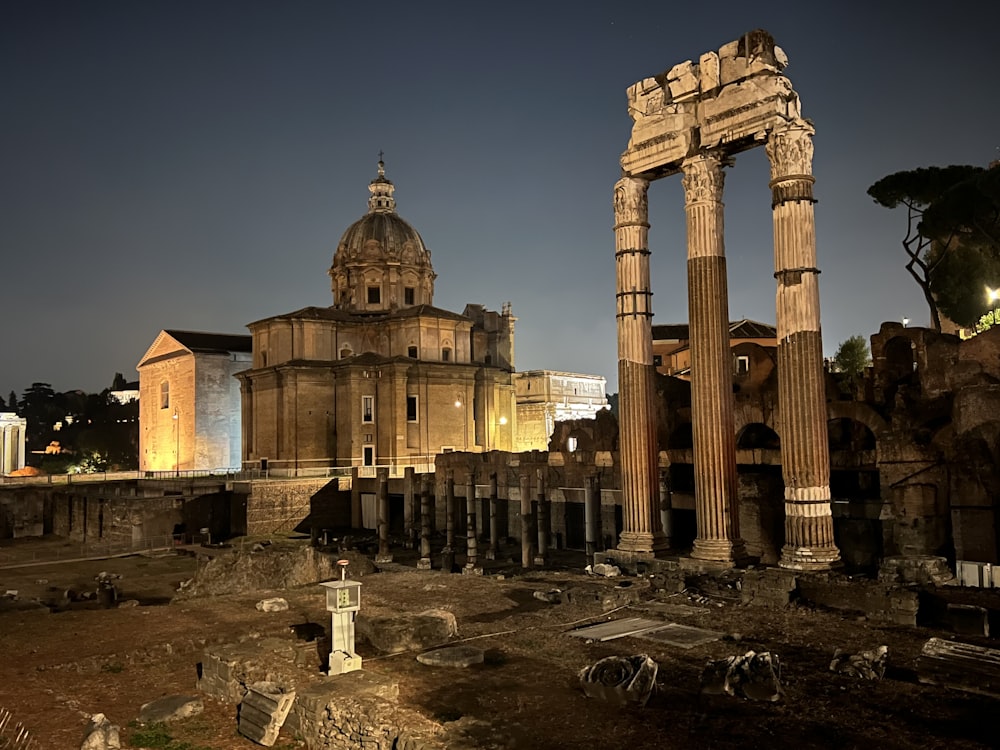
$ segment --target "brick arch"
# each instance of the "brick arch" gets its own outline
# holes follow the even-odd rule
[[[741,402],[737,401],[734,411],[735,435],[740,435],[750,424],[762,424],[777,432],[777,417],[778,411],[775,405],[771,405],[769,409],[764,408],[760,402],[754,401]]]
[[[866,404],[855,402],[833,401],[827,403],[827,420],[831,421],[835,419],[848,418],[865,425],[874,435],[877,444],[889,430],[889,425],[874,409]]]

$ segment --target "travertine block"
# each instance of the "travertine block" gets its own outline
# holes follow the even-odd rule
[[[720,82],[722,86],[762,74],[778,74],[779,70],[769,56],[763,56],[749,57],[742,56],[738,57],[720,57]]]
[[[796,98],[789,81],[786,77],[777,76],[761,77],[724,87],[717,97],[704,100],[699,108],[700,142],[701,148],[707,148],[749,137],[761,138],[767,133],[785,122],[789,117],[789,101]]]
[[[696,97],[700,92],[700,84],[697,67],[689,60],[675,66],[668,72],[667,79],[670,98],[675,101],[682,101]]]
[[[699,60],[699,64],[700,88],[703,93],[707,93],[720,86],[720,65],[718,53],[713,52],[709,52],[702,55]]]

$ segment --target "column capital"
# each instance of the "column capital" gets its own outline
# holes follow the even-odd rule
[[[766,142],[765,149],[770,163],[772,184],[782,179],[793,178],[812,177],[813,142],[812,137],[815,133],[813,126],[804,120],[795,120],[785,126],[770,133]]]
[[[614,190],[614,200],[615,228],[632,225],[648,227],[648,211],[647,192],[650,181],[640,178],[625,176],[616,182]]]
[[[700,154],[685,160],[682,164],[683,175],[682,184],[684,189],[686,206],[691,206],[698,203],[721,203],[724,186],[724,176],[722,169],[725,162],[713,154]]]

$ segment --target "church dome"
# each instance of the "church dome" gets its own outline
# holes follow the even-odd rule
[[[418,232],[395,212],[394,184],[385,177],[384,162],[378,162],[378,175],[369,185],[368,213],[349,227],[341,237],[329,272],[335,308],[359,312],[384,311],[432,303],[434,274],[430,259],[430,254]]]

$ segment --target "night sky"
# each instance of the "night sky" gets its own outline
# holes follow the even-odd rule
[[[402,217],[414,225],[433,254],[436,306],[459,312],[471,301],[496,310],[509,300],[516,318],[516,369],[552,369],[604,375],[617,391],[612,189],[630,133],[625,88],[759,27],[768,30],[789,57],[788,75],[816,127],[814,171],[824,346],[828,356],[851,334],[871,335],[885,319],[927,324],[928,308],[903,266],[904,213],[877,207],[864,191],[891,171],[956,163],[984,165],[1000,157],[1000,3],[990,2],[534,2],[478,3],[413,2],[85,1],[6,0],[0,4],[0,275],[0,395],[42,380],[61,390],[100,391],[120,372],[134,380],[137,362],[162,328],[245,334],[248,322],[332,301],[327,271],[341,233],[363,214],[381,149]],[[756,148],[727,171],[725,200],[731,317],[774,322],[773,244],[766,155]],[[687,321],[683,195],[677,175],[649,189],[655,324]]]

